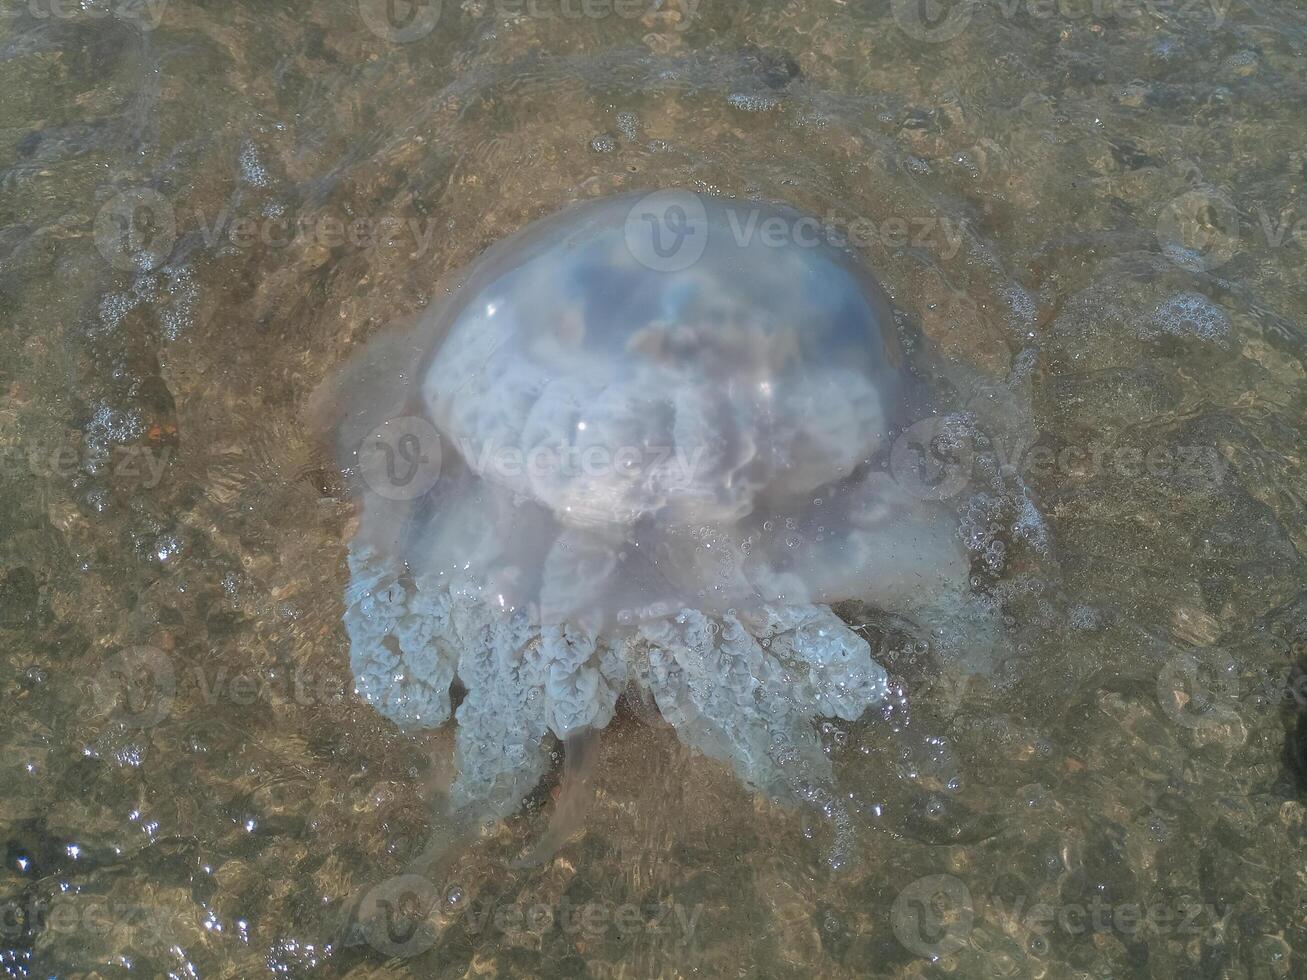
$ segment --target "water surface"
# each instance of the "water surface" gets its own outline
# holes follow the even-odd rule
[[[901,2],[442,3],[250,2],[4,2],[0,9],[0,645],[7,710],[0,722],[0,944],[8,976],[1293,977],[1306,954],[1299,663],[1307,658],[1304,524],[1307,15],[1292,2],[924,5]],[[671,186],[803,207],[870,263],[902,312],[902,328],[978,384],[952,393],[955,409],[1007,398],[1029,416],[1025,440],[976,441],[952,500],[976,560],[977,589],[1002,604],[1010,640],[990,671],[948,660],[893,619],[854,604],[841,609],[904,688],[893,710],[821,730],[858,827],[859,860],[833,873],[821,819],[758,799],[637,706],[623,707],[604,742],[588,828],[542,870],[506,867],[547,826],[554,776],[519,813],[422,885],[398,878],[431,838],[449,773],[450,734],[404,735],[350,695],[341,599],[351,510],[336,473],[299,421],[308,393],[361,342],[425,306],[444,277],[526,222],[583,198]],[[395,910],[388,931],[342,927],[356,896]]]

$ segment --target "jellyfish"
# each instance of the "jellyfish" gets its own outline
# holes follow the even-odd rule
[[[344,620],[357,696],[403,729],[433,728],[451,719],[451,688],[459,689],[450,812],[467,825],[487,824],[513,813],[546,773],[555,739],[564,745],[564,793],[537,855],[547,855],[576,828],[598,737],[624,694],[654,707],[687,745],[729,766],[748,787],[775,801],[839,812],[831,766],[815,727],[821,718],[856,719],[887,696],[890,681],[863,637],[831,608],[853,598],[902,616],[929,619],[965,601],[969,568],[953,516],[937,501],[896,479],[886,463],[892,437],[929,401],[904,358],[886,296],[853,254],[826,240],[815,220],[784,206],[663,191],[583,202],[532,224],[484,253],[411,326],[379,335],[314,396],[313,415],[328,431],[361,506],[349,546]]]

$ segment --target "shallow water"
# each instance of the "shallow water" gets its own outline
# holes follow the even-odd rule
[[[9,976],[740,976],[1283,977],[1305,970],[1307,886],[1302,869],[1307,637],[1304,523],[1307,15],[1294,3],[1004,3],[931,9],[904,2],[505,3],[255,3],[0,0],[0,441],[0,618],[7,711],[0,721],[0,822],[5,838],[0,961]],[[507,866],[548,825],[556,774],[510,819],[423,880],[400,878],[434,835],[449,774],[450,731],[407,736],[352,697],[341,612],[351,508],[334,468],[299,421],[307,396],[362,340],[423,308],[445,276],[524,223],[580,198],[664,186],[796,204],[862,253],[902,310],[902,329],[967,379],[951,405],[986,418],[991,438],[970,436],[946,487],[975,560],[976,590],[1001,606],[1008,632],[997,664],[962,663],[873,609],[841,607],[903,689],[891,710],[821,730],[858,830],[858,859],[832,871],[824,821],[751,796],[728,769],[685,750],[656,714],[627,703],[604,737],[586,829],[540,870]]]

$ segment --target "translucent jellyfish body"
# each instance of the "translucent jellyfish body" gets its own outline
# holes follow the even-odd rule
[[[813,726],[819,716],[854,720],[887,694],[887,678],[863,639],[832,612],[830,603],[856,598],[908,616],[964,591],[968,567],[951,515],[892,480],[883,462],[913,386],[896,343],[890,311],[879,289],[853,257],[823,240],[816,222],[786,208],[663,192],[583,203],[538,222],[485,253],[412,328],[379,336],[319,399],[348,472],[356,475],[363,506],[350,547],[346,622],[358,695],[403,727],[437,726],[449,719],[454,679],[467,691],[458,707],[453,811],[479,821],[510,813],[544,774],[549,734],[570,741],[608,725],[619,695],[634,686],[690,745],[730,765],[743,781],[776,800],[833,807],[831,770]]]

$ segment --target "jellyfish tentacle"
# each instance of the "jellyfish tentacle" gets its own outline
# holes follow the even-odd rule
[[[542,627],[540,648],[545,664],[543,680],[546,697],[546,714],[549,727],[560,739],[566,740],[575,732],[588,728],[603,728],[612,719],[617,699],[626,683],[625,661],[614,653],[610,646],[595,629],[578,624],[569,623]]]
[[[825,605],[803,605],[786,607],[766,606],[760,614],[746,619],[748,628],[761,640],[769,641],[769,654],[784,661],[788,660],[798,673],[796,688],[800,699],[815,704],[820,715],[856,721],[867,708],[882,701],[889,692],[888,677],[884,669],[871,658],[869,645]]]
[[[830,782],[833,773],[812,729],[810,708],[793,697],[791,678],[779,661],[769,655],[734,615],[715,620],[696,610],[684,609],[677,616],[643,625],[640,632],[650,645],[650,682],[658,707],[687,743],[710,756],[731,763],[750,785],[774,798],[795,800],[800,795],[789,774],[800,768],[817,781]]]
[[[450,715],[449,691],[457,666],[457,647],[450,642],[450,606],[448,594],[427,580],[412,580],[400,566],[383,561],[371,549],[359,548],[350,551],[351,585],[344,622],[351,643],[350,657],[357,695],[404,728],[433,727],[443,723]]]
[[[456,758],[459,772],[450,790],[453,809],[472,821],[500,818],[512,813],[543,776],[548,759],[543,739],[547,732],[544,695],[528,667],[527,648],[539,642],[539,631],[522,611],[503,612],[491,609],[472,591],[455,590],[453,620],[461,646],[459,675],[468,692],[457,710]]]
[[[547,831],[525,856],[513,864],[519,868],[536,866],[550,859],[581,827],[594,795],[593,778],[598,759],[601,728],[581,728],[567,737],[564,746],[564,772],[558,801]]]
[[[648,646],[648,668],[641,677],[652,690],[660,710],[687,744],[731,765],[748,784],[775,800],[805,803],[820,811],[835,829],[836,842],[830,861],[844,863],[855,845],[851,817],[834,793],[834,773],[813,728],[814,716],[840,711],[855,718],[887,690],[884,670],[871,660],[867,645],[823,606],[766,608],[747,625],[731,613],[717,621],[688,608],[670,619],[643,624],[640,631]]]

